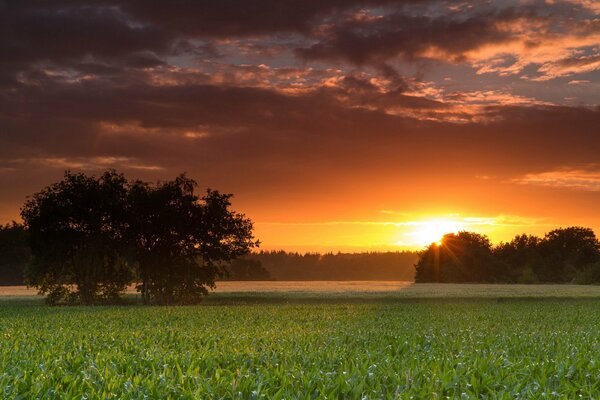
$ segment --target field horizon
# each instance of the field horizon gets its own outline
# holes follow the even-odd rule
[[[442,300],[478,299],[482,300],[527,299],[596,299],[600,300],[600,285],[550,284],[500,284],[478,283],[417,283],[410,281],[218,281],[216,287],[204,300],[201,304],[228,304],[260,302],[278,303],[307,301],[315,303],[337,301],[376,301],[429,300],[433,299]],[[43,295],[38,295],[36,289],[23,286],[0,286],[0,301],[10,299],[33,299],[41,303],[43,299]],[[140,303],[139,294],[134,287],[129,287],[125,293],[125,299],[132,304]]]

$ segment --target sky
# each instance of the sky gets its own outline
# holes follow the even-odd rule
[[[184,172],[206,187],[234,194],[233,207],[252,219],[262,248],[301,251],[360,251],[420,249],[444,233],[466,229],[489,235],[493,242],[506,241],[518,233],[541,234],[559,226],[581,225],[600,230],[600,2],[589,0],[503,1],[375,0],[242,0],[149,2],[145,0],[90,0],[22,1],[0,0],[0,223],[19,218],[19,209],[27,196],[60,179],[66,169],[94,174],[113,167],[132,178],[163,181]]]

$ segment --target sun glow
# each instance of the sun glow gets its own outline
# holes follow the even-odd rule
[[[451,233],[455,233],[461,230],[465,229],[465,223],[459,220],[445,219],[435,219],[423,221],[415,222],[415,230],[409,233],[415,244],[425,246],[434,243],[441,244],[441,240],[445,234]]]

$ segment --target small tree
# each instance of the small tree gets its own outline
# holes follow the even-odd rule
[[[123,257],[123,241],[125,230],[125,203],[127,192],[126,181],[123,175],[111,170],[106,172],[98,178],[66,172],[62,181],[51,185],[31,197],[25,204],[21,211],[21,215],[29,232],[33,261],[26,271],[28,283],[38,288],[40,293],[48,295],[47,299],[50,303],[67,302],[80,302],[86,304],[93,304],[99,301],[115,301],[134,275]]]
[[[223,264],[237,257],[248,253],[258,242],[253,239],[251,221],[243,215],[230,210],[230,195],[208,190],[206,195],[201,198],[195,194],[196,182],[182,175],[173,180],[161,183],[153,186],[143,182],[136,182],[131,187],[129,195],[129,221],[128,242],[132,245],[134,261],[138,267],[140,283],[138,287],[145,303],[168,304],[184,304],[197,302],[204,295],[208,293],[207,288],[213,288],[215,280],[225,272]]]

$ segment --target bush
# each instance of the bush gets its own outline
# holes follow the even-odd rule
[[[517,282],[521,284],[532,284],[539,283],[539,279],[532,268],[528,265],[523,271]]]
[[[600,284],[600,262],[592,264],[587,266],[576,274],[573,280],[573,283],[578,284]]]

